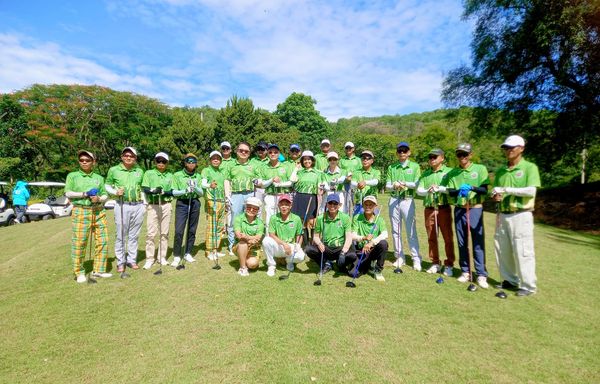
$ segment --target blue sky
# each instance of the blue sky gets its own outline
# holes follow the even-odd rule
[[[251,98],[256,106],[272,111],[293,92],[307,93],[317,100],[316,108],[331,122],[343,117],[385,115],[427,111],[442,107],[439,95],[444,74],[459,65],[469,63],[472,24],[461,20],[462,4],[461,0],[349,1],[229,0],[35,1],[0,0],[0,93],[10,92],[27,87],[34,83],[95,84],[154,97],[172,106],[210,106],[221,109],[232,95]]]

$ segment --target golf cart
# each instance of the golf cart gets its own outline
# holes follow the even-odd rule
[[[67,197],[63,195],[58,197],[54,196],[54,189],[59,189],[64,188],[65,183],[59,182],[30,182],[27,186],[32,187],[49,188],[50,190],[49,195],[45,198],[43,202],[33,204],[27,207],[25,215],[28,221],[32,221],[53,219],[61,217],[70,216],[73,206]]]
[[[5,226],[12,225],[16,224],[16,216],[14,210],[11,208],[9,208],[10,199],[8,194],[4,192],[4,187],[8,187],[8,183],[0,180],[0,226]]]

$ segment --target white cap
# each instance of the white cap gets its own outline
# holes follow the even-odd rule
[[[376,204],[376,205],[378,204],[377,199],[376,197],[372,195],[367,195],[369,196],[364,197],[363,202],[370,201]]]
[[[347,142],[344,144],[344,148],[345,148],[349,146],[353,148],[356,147],[353,145],[355,144],[351,142]]]
[[[218,151],[215,150],[213,151],[209,154],[209,159],[216,155],[217,155],[222,158],[222,154]]]
[[[160,152],[155,155],[155,159],[161,157],[159,158],[163,158],[168,161],[169,161],[169,157],[167,153],[164,152]]]
[[[304,157],[310,157],[314,159],[314,155],[312,151],[308,150],[306,150],[302,152],[301,157],[301,158]]]
[[[262,205],[261,201],[259,198],[251,196],[246,199],[246,205],[251,205],[260,208]]]
[[[224,147],[225,146],[231,148],[232,148],[231,144],[227,141],[223,141],[220,145],[220,147]]]
[[[500,146],[501,148],[506,147],[510,147],[525,146],[525,142],[523,138],[520,136],[516,135],[512,135],[508,137],[507,137],[503,144]]]
[[[334,151],[332,151],[328,153],[326,157],[327,159],[334,158],[339,159],[339,158],[338,154]]]
[[[321,145],[325,144],[330,145],[331,145],[331,143],[328,139],[324,139],[321,141]]]
[[[128,151],[132,153],[137,157],[138,155],[136,150],[132,147],[125,147],[122,151],[122,155],[123,153]]]

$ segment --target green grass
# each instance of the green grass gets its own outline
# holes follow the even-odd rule
[[[394,275],[390,263],[385,268],[385,284],[366,276],[357,279],[357,289],[345,288],[346,277],[326,275],[320,288],[313,286],[317,266],[305,264],[286,281],[267,277],[264,268],[245,279],[237,275],[237,262],[232,258],[223,258],[224,269],[216,272],[203,257],[182,272],[166,266],[161,277],[146,271],[134,271],[130,279],[111,278],[90,286],[74,283],[70,267],[70,220],[62,219],[0,229],[0,320],[3,341],[0,351],[0,383],[135,383],[241,382],[246,383],[359,382],[386,383],[413,382],[575,383],[600,382],[600,350],[597,263],[600,253],[600,238],[540,225],[536,227],[536,251],[538,267],[539,293],[533,297],[498,300],[493,289],[470,293],[454,277],[439,285],[434,282],[437,277],[406,268],[403,275]],[[493,254],[494,215],[485,214],[488,263],[491,279],[499,280]],[[419,202],[418,227],[423,254],[427,251]],[[110,213],[111,240],[114,227]],[[142,241],[139,255],[144,258]],[[202,233],[196,243],[203,243]]]

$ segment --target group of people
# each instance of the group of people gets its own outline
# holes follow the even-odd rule
[[[145,270],[157,263],[166,266],[170,223],[174,205],[175,226],[172,266],[177,267],[183,262],[194,262],[193,250],[203,197],[206,216],[205,257],[215,261],[227,254],[221,250],[222,239],[228,238],[228,253],[239,258],[239,275],[246,276],[266,258],[267,276],[275,276],[278,264],[285,265],[290,272],[307,257],[319,264],[322,274],[335,269],[354,277],[369,273],[382,282],[385,256],[388,250],[388,232],[377,197],[378,186],[383,183],[390,196],[388,207],[396,269],[403,267],[409,252],[414,270],[421,271],[422,258],[416,229],[415,198],[424,198],[424,221],[428,239],[428,254],[432,264],[426,271],[452,276],[455,260],[453,227],[456,231],[459,254],[460,282],[475,281],[481,288],[488,288],[484,241],[483,202],[490,195],[497,205],[495,251],[504,289],[514,289],[520,297],[536,293],[536,284],[532,211],[540,180],[537,167],[522,157],[525,145],[523,137],[512,135],[501,144],[507,161],[495,174],[492,188],[485,166],[472,162],[473,148],[469,143],[462,143],[454,149],[459,166],[451,169],[446,165],[444,151],[436,147],[428,153],[429,166],[423,173],[417,163],[411,160],[411,149],[407,142],[401,141],[396,148],[398,161],[387,168],[384,180],[381,172],[373,167],[375,157],[372,151],[364,150],[357,156],[353,142],[344,143],[344,157],[333,151],[329,139],[322,140],[318,155],[293,143],[289,148],[287,160],[276,143],[259,142],[253,150],[249,143],[241,142],[234,148],[226,141],[209,154],[209,166],[199,171],[197,155],[189,153],[184,156],[182,169],[174,173],[168,171],[169,155],[161,151],[154,156],[154,168],[145,172],[137,165],[137,151],[130,146],[123,149],[120,163],[109,169],[106,179],[93,171],[95,155],[87,150],[78,151],[79,169],[67,176],[65,191],[73,204],[72,268],[79,283],[87,280],[82,264],[92,234],[95,240],[93,277],[108,277],[106,215],[102,204],[111,196],[117,200],[115,208],[117,272],[123,272],[127,268],[138,269],[137,260],[138,239],[145,216],[147,225]],[[442,265],[438,246],[439,232],[444,239],[445,259]],[[406,232],[409,250],[405,252],[402,241],[403,225]],[[469,250],[469,240],[472,244],[472,256]]]

